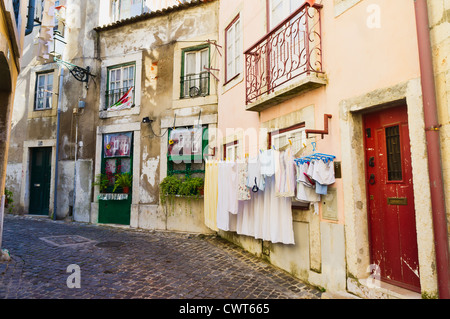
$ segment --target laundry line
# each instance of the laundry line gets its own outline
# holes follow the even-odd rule
[[[293,222],[292,215],[292,201],[299,201],[314,204],[314,212],[318,214],[318,202],[320,202],[320,194],[316,194],[316,185],[320,185],[320,191],[324,193],[323,183],[328,183],[333,179],[327,176],[331,171],[316,172],[317,181],[313,179],[314,170],[312,170],[308,180],[294,158],[291,147],[282,152],[272,148],[259,153],[257,157],[247,158],[243,160],[207,160],[205,166],[205,193],[204,202],[205,224],[210,228],[216,231],[220,230],[233,232],[274,243],[294,244]],[[314,167],[310,162],[305,162],[305,168]],[[301,182],[305,179],[309,181],[309,185],[305,185]],[[319,163],[317,170],[323,169]],[[320,161],[327,165],[331,162]],[[308,192],[308,196],[304,196],[304,192]],[[323,178],[328,178],[325,182]]]

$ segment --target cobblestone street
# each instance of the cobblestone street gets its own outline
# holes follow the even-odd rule
[[[3,248],[9,250],[12,260],[8,262],[0,262],[0,299],[129,299],[134,298],[149,299],[319,299],[321,295],[320,291],[305,284],[234,245],[214,236],[203,236],[164,232],[139,231],[115,227],[101,226],[51,220],[42,218],[6,215],[4,221]],[[80,288],[69,288],[67,282],[73,271],[67,269],[71,265],[79,266],[80,273]]]

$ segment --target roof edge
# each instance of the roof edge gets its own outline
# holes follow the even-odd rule
[[[178,5],[172,6],[159,10],[151,12],[144,13],[139,15],[124,19],[120,20],[104,25],[93,28],[97,32],[105,31],[123,26],[137,22],[147,20],[156,17],[162,16],[178,11],[187,9],[204,4],[205,3],[214,2],[218,0],[192,0],[191,2],[185,3],[181,3]]]

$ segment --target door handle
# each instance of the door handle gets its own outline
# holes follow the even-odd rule
[[[370,185],[374,185],[375,183],[375,174],[371,174],[370,176],[369,183]]]
[[[369,162],[369,167],[375,167],[375,158],[374,157],[370,157]]]
[[[40,184],[34,184],[34,187],[40,187]]]

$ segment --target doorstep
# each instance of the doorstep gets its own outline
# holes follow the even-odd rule
[[[376,287],[372,287],[372,286],[368,284],[368,279],[359,279],[347,278],[347,289],[349,292],[366,299],[422,299],[421,294],[413,291],[389,284],[384,282],[378,281]]]

